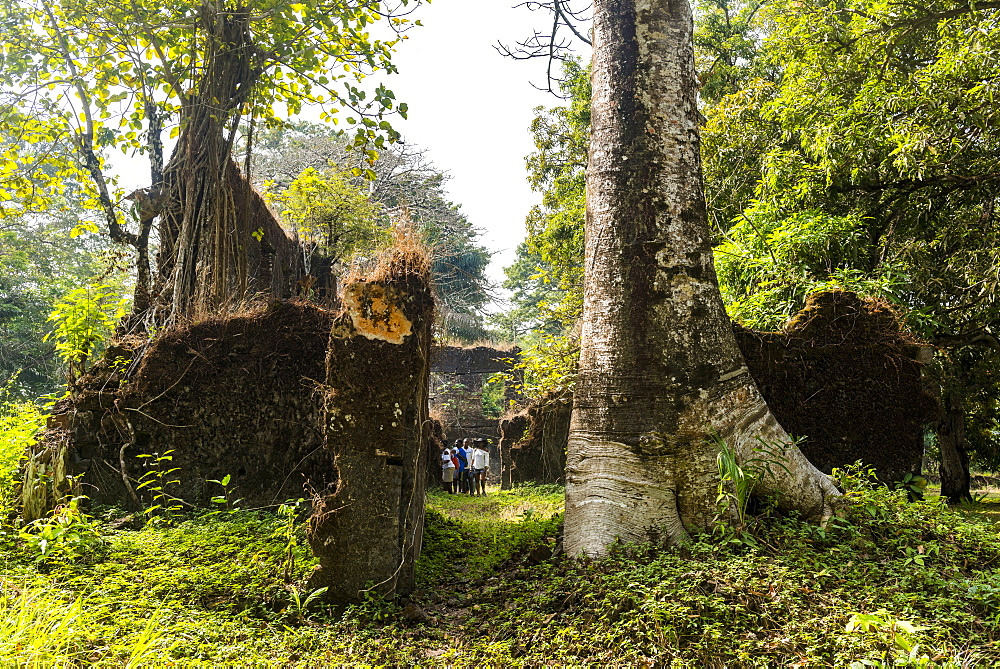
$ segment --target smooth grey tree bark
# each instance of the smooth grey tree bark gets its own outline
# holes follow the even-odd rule
[[[781,507],[800,510],[806,517],[822,521],[833,512],[839,493],[831,481],[808,462],[772,416],[748,372],[734,339],[717,284],[702,186],[691,11],[688,0],[596,0],[594,26],[592,125],[587,188],[586,271],[581,360],[568,449],[565,545],[569,554],[602,554],[614,540],[638,541],[657,535],[678,543],[693,529],[708,528],[716,512],[718,434],[745,462],[762,440],[778,448],[782,466],[774,466],[775,478],[764,477],[757,491],[778,496]]]

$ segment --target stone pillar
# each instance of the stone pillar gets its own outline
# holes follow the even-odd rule
[[[344,288],[344,311],[332,328],[327,360],[326,395],[326,448],[334,454],[339,477],[335,494],[316,497],[308,532],[309,542],[321,562],[309,583],[312,588],[327,587],[327,599],[340,602],[358,601],[368,591],[387,596],[406,594],[413,589],[415,559],[419,554],[423,526],[427,457],[426,444],[431,430],[428,414],[428,383],[433,304],[426,273],[414,272],[404,264],[392,265],[376,280],[358,281]]]
[[[501,489],[506,490],[511,489],[514,483],[513,468],[512,448],[522,440],[529,423],[527,414],[522,412],[502,419],[499,424],[500,439],[499,443],[500,465],[500,481]]]

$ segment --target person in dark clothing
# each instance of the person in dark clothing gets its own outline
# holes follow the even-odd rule
[[[468,492],[467,479],[467,474],[469,463],[468,453],[460,440],[456,439],[452,450],[458,460],[458,468],[456,474],[456,484],[459,492],[462,493]]]
[[[473,447],[471,439],[465,438],[462,443],[462,447],[466,454],[467,460],[467,467],[465,472],[464,485],[464,490],[469,494],[473,494],[473,488],[474,480],[472,466]]]

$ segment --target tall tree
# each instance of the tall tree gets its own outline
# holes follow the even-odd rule
[[[517,249],[515,264],[504,269],[507,276],[504,287],[513,292],[510,298],[513,308],[490,316],[496,328],[522,348],[523,392],[528,397],[538,397],[554,391],[571,391],[575,379],[579,346],[577,328],[582,307],[586,165],[590,122],[590,71],[575,58],[564,61],[558,88],[567,104],[549,108],[538,107],[530,127],[536,149],[526,158],[529,185],[541,195],[541,203],[530,210],[526,220],[527,236]]]
[[[708,528],[716,509],[719,447],[713,433],[730,445],[739,459],[749,459],[761,440],[772,445],[782,465],[761,482],[761,492],[775,493],[781,506],[800,510],[805,517],[820,520],[830,515],[839,493],[829,479],[809,464],[775,420],[760,395],[736,345],[716,281],[702,187],[698,135],[699,126],[690,5],[686,0],[598,0],[594,7],[593,104],[588,175],[584,305],[580,368],[575,396],[567,466],[566,545],[570,553],[602,553],[615,539],[640,540],[660,531],[671,541],[682,541],[690,528]]]
[[[424,150],[399,142],[380,151],[377,157],[351,151],[351,138],[331,127],[312,123],[297,123],[287,127],[271,129],[260,134],[255,144],[252,172],[255,180],[279,195],[307,170],[314,170],[329,179],[335,172],[356,195],[374,204],[376,223],[386,235],[394,217],[406,215],[421,233],[431,255],[431,273],[438,303],[437,326],[445,337],[468,343],[491,337],[483,322],[484,307],[491,299],[491,286],[485,274],[490,255],[480,242],[481,233],[461,210],[460,206],[449,201],[445,188],[449,175],[429,161]],[[376,242],[379,235],[366,234],[366,239]]]
[[[246,124],[274,119],[280,109],[294,115],[306,103],[324,104],[327,118],[341,109],[352,110],[359,143],[397,137],[382,116],[389,111],[406,111],[382,85],[366,92],[359,82],[374,71],[392,72],[391,52],[408,22],[400,10],[420,0],[345,0],[299,3],[276,0],[184,0],[168,4],[139,0],[120,5],[86,0],[5,3],[0,10],[4,33],[4,77],[11,111],[0,120],[38,135],[69,136],[75,149],[71,156],[47,155],[63,172],[88,174],[94,207],[104,212],[110,238],[134,248],[138,259],[134,312],[162,323],[223,307],[267,287],[252,285],[246,258],[256,230],[248,214],[250,196],[231,157],[234,141]],[[123,199],[105,170],[108,149],[144,152],[150,157],[150,189],[134,196],[139,205],[131,217],[125,215]],[[169,160],[164,165],[162,131],[166,125],[177,140]],[[374,39],[369,26],[386,23],[390,40]],[[150,268],[150,237],[159,238],[155,270]],[[26,162],[18,155],[9,155],[10,163]]]
[[[378,224],[376,205],[369,200],[366,193],[352,184],[348,176],[335,168],[320,171],[309,166],[283,190],[276,193],[265,193],[265,200],[278,209],[281,222],[290,229],[298,240],[305,272],[313,276],[328,273],[337,279],[344,273],[346,264],[356,255],[363,254],[373,257],[377,249],[388,244],[389,230]],[[323,264],[326,272],[320,271],[319,264]]]
[[[769,0],[700,0],[696,3],[698,16],[694,35],[695,55],[700,87],[699,93],[703,101],[715,103],[723,96],[742,89],[748,80],[770,74],[764,60],[759,57],[764,35],[760,25],[762,10]]]
[[[737,318],[759,326],[776,326],[797,309],[803,294],[831,282],[882,296],[902,306],[911,326],[942,351],[932,367],[942,392],[942,415],[937,431],[942,460],[942,492],[953,501],[969,497],[969,453],[976,453],[984,463],[996,461],[994,433],[1000,419],[991,400],[1000,345],[1000,302],[998,298],[1000,219],[996,216],[1000,179],[994,163],[1000,137],[996,129],[998,78],[988,65],[1000,50],[997,6],[940,2],[921,5],[891,5],[865,0],[839,4],[798,0],[771,4],[771,31],[763,57],[783,75],[772,81],[756,79],[707,110],[706,157],[714,205],[725,214],[718,223],[726,238],[719,255],[723,289]]]
[[[542,195],[542,202],[531,209],[527,219],[526,251],[538,257],[532,279],[540,283],[548,294],[538,302],[541,311],[536,317],[543,321],[554,321],[570,326],[579,318],[582,302],[586,167],[590,125],[590,105],[591,91],[589,71],[574,60],[564,62],[560,89],[568,101],[566,105],[548,109],[537,109],[531,128],[537,150],[526,158],[531,188]]]

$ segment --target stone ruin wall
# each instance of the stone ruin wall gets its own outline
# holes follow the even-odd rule
[[[520,483],[564,483],[567,447],[572,409],[572,394],[567,392],[549,393],[516,413],[505,417],[500,423],[501,488],[508,489]]]
[[[180,468],[166,492],[194,506],[209,506],[211,498],[224,492],[221,486],[208,482],[230,476],[230,491],[248,506],[259,507],[308,496],[304,484],[320,492],[336,486],[337,476],[333,455],[324,450],[322,383],[333,315],[308,304],[277,302],[260,312],[226,319],[213,319],[165,332],[146,347],[139,339],[111,347],[104,361],[78,382],[74,398],[61,401],[55,408],[43,444],[56,436],[68,444],[69,474],[77,478],[79,490],[95,504],[114,505],[135,511],[152,505],[151,493],[138,486],[156,474],[155,456],[170,456],[161,469]],[[38,516],[52,501],[26,505],[26,515]],[[122,374],[128,366],[135,366],[131,374]]]
[[[880,481],[890,486],[909,473],[920,474],[925,426],[937,419],[937,402],[925,386],[921,369],[930,359],[930,350],[901,329],[898,317],[885,303],[861,299],[848,291],[829,291],[810,295],[804,309],[780,332],[756,332],[734,325],[737,342],[767,404],[790,435],[805,438],[800,448],[813,464],[826,473],[859,460],[874,468]],[[500,421],[503,486],[524,482],[551,483],[563,482],[572,400],[562,395],[549,395]]]
[[[441,428],[439,439],[450,446],[455,439],[482,438],[489,440],[491,462],[499,463],[499,419],[484,416],[482,401],[484,386],[489,377],[497,373],[514,373],[520,350],[516,348],[504,349],[483,346],[471,347],[444,346],[435,348],[432,353],[430,400],[432,415],[440,422]],[[505,402],[519,399],[520,395],[516,389],[508,386],[505,391]],[[429,465],[429,478],[436,480],[440,478],[437,460]],[[499,477],[499,465],[490,467],[493,478]]]
[[[860,461],[874,468],[879,480],[888,486],[903,480],[906,473],[921,474],[925,429],[937,419],[938,407],[923,378],[922,367],[931,359],[932,351],[902,329],[898,315],[884,302],[859,298],[855,293],[837,290],[810,294],[804,307],[780,333],[756,332],[735,326],[736,338],[751,372],[774,415],[790,435],[804,438],[800,449],[817,468],[824,472]]]
[[[29,520],[45,513],[68,494],[86,494],[92,502],[138,511],[160,502],[143,482],[155,474],[155,458],[170,453],[162,468],[178,470],[165,477],[167,492],[185,506],[206,506],[224,490],[216,482],[230,476],[229,495],[247,509],[304,497],[314,502],[307,536],[321,563],[312,580],[312,587],[327,587],[330,600],[353,601],[370,583],[382,594],[405,594],[413,585],[413,564],[420,550],[429,420],[428,383],[433,305],[425,264],[419,257],[398,252],[372,276],[345,287],[344,309],[336,313],[302,302],[276,302],[245,314],[209,320],[167,331],[151,342],[135,338],[110,347],[106,357],[76,386],[73,397],[57,405],[45,433],[30,455],[23,487],[24,515]]]

